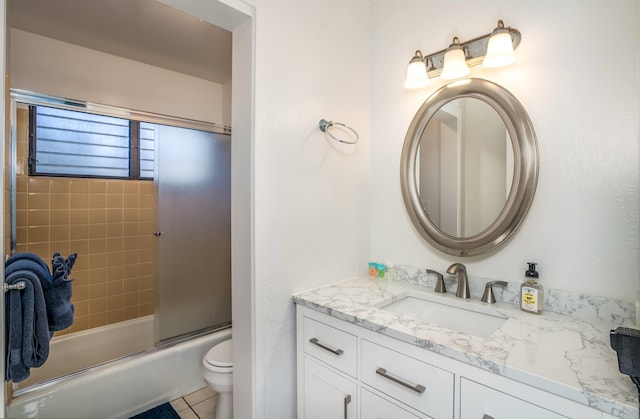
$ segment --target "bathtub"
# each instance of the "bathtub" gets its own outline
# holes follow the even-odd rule
[[[7,405],[7,417],[42,418],[126,418],[206,386],[201,374],[201,362],[206,351],[217,343],[230,338],[232,333],[229,328],[167,347],[154,349],[106,363],[42,387],[36,390],[19,394]],[[110,352],[110,359],[132,353],[131,350],[153,348],[153,315],[140,319],[54,338],[50,357],[42,368],[32,370],[30,381],[40,380],[49,374],[66,374],[95,364],[96,357],[104,354],[106,345],[114,347],[119,352]],[[48,363],[52,371],[44,371]]]

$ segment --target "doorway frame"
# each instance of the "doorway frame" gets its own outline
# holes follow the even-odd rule
[[[257,388],[263,374],[256,356],[260,352],[256,342],[260,342],[256,325],[260,313],[256,299],[256,291],[254,263],[254,179],[255,103],[255,6],[240,0],[157,0],[168,5],[233,32],[232,95],[232,125],[233,129],[232,158],[232,296],[233,339],[236,343],[234,353],[234,411],[238,417],[260,418],[264,415],[259,406],[263,406],[262,393]],[[6,147],[10,138],[7,121],[9,110],[8,102],[9,84],[7,73],[7,0],[0,0],[0,23],[2,27],[0,35],[0,68],[6,77],[0,91],[5,99],[0,105],[3,117],[0,123],[4,146],[0,151],[0,158],[6,159]],[[5,392],[0,392],[1,418],[6,417],[7,402]],[[0,368],[5,369],[4,333],[2,333]],[[4,297],[0,301],[0,324],[4,323]],[[6,210],[5,194],[0,194],[0,205]],[[0,174],[0,183],[5,184],[5,174],[3,170]],[[0,234],[4,237],[5,225],[0,223]],[[4,239],[1,251],[6,254]],[[4,283],[4,273],[2,269],[1,277]]]

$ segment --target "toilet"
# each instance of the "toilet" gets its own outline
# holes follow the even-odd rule
[[[233,381],[232,344],[232,338],[219,343],[214,346],[208,351],[203,359],[203,377],[208,386],[218,393],[214,419],[233,419],[232,385]]]

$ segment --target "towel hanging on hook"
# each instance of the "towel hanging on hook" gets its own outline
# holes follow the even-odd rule
[[[328,135],[334,140],[342,143],[349,144],[354,144],[358,142],[359,136],[357,132],[352,128],[348,126],[343,123],[338,122],[328,121],[322,118],[319,122],[319,127],[321,131]],[[343,127],[347,130],[351,131],[355,137],[355,139],[341,139],[335,136],[331,133],[329,129],[335,125]]]

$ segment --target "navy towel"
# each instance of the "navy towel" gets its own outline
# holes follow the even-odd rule
[[[8,258],[5,264],[5,282],[10,285],[22,282],[26,285],[23,290],[13,289],[5,292],[5,325],[6,335],[5,344],[6,362],[5,379],[20,382],[29,377],[31,368],[41,366],[49,356],[49,342],[55,331],[62,330],[73,324],[74,307],[71,301],[71,281],[69,275],[77,257],[75,253],[65,259],[56,252],[52,258],[53,276],[47,265],[40,257],[32,253],[25,252],[15,254]]]
[[[19,270],[8,275],[4,281],[10,285],[23,281],[26,287],[22,290],[9,290],[5,295],[7,334],[5,348],[7,356],[5,378],[17,382],[22,381],[29,377],[30,373],[29,369],[33,367],[39,367],[47,360],[49,353],[49,343],[51,335],[49,330],[45,303],[40,280],[36,274],[27,270]]]
[[[73,253],[66,260],[56,252],[52,258],[52,269],[53,273],[52,280],[50,285],[43,285],[43,292],[46,303],[49,322],[49,330],[54,331],[64,330],[72,325],[74,317],[74,305],[71,303],[72,289],[71,283],[73,279],[68,278],[76,259],[77,254]]]

